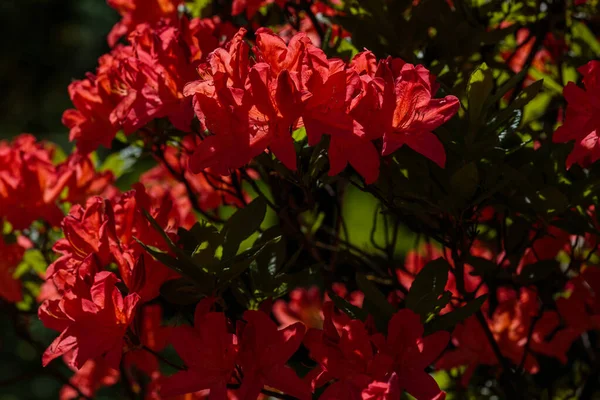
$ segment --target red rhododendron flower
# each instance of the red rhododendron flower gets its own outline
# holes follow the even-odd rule
[[[33,221],[40,219],[44,220],[53,226],[58,226],[63,215],[55,202],[65,186],[57,180],[56,169],[52,163],[53,150],[42,143],[38,143],[33,136],[24,134],[19,136],[10,144],[0,140],[0,216],[4,217],[16,231],[28,228]],[[22,196],[25,192],[28,196]]]
[[[125,36],[135,28],[139,24],[143,23],[156,24],[161,20],[173,21],[177,18],[179,5],[183,4],[183,0],[107,0],[108,4],[119,12],[122,17],[121,21],[116,24],[108,35],[109,46],[113,47],[121,37]]]
[[[244,376],[239,392],[240,399],[247,400],[256,399],[259,395],[264,386],[269,386],[289,395],[302,399],[307,399],[311,398],[309,386],[298,377],[295,371],[284,364],[296,351],[302,342],[305,331],[304,324],[296,323],[278,331],[276,324],[264,313],[260,311],[245,311],[243,318],[246,323],[240,325],[238,335],[240,339],[240,352],[238,361],[242,369]]]
[[[384,134],[383,155],[389,154],[403,145],[407,145],[417,152],[430,159],[443,168],[446,160],[445,151],[440,141],[431,131],[435,129],[447,121],[459,110],[459,100],[453,96],[447,96],[442,99],[434,99],[429,73],[424,67],[407,64],[402,67],[400,75],[395,84],[396,96],[396,106],[393,113],[392,129]]]
[[[78,370],[72,367],[75,352],[71,351],[63,356],[66,364],[71,366],[75,373],[69,380],[70,385],[65,385],[61,388],[59,396],[60,400],[66,400],[79,399],[81,394],[93,398],[97,390],[103,387],[115,385],[119,380],[120,376],[119,371],[109,367],[104,359],[100,358],[93,360],[89,360]]]
[[[307,289],[305,288],[298,288],[291,291],[289,295],[290,299],[289,302],[279,299],[273,304],[272,311],[275,317],[283,327],[297,322],[301,322],[308,328],[322,328],[324,319],[323,304],[330,300],[328,294],[323,295],[318,287],[313,286]],[[358,307],[362,307],[364,295],[361,291],[356,291],[349,293],[344,285],[340,283],[334,283],[331,288],[338,296],[346,300],[351,304]],[[345,318],[337,318],[337,314],[332,316],[335,326],[345,321]]]
[[[22,300],[22,285],[21,281],[13,276],[17,266],[18,266],[22,259],[26,249],[18,243],[6,243],[2,235],[0,233],[0,297],[6,300],[6,301],[14,303]]]
[[[380,353],[391,359],[393,371],[398,375],[398,383],[399,387],[418,399],[438,399],[442,393],[434,379],[423,370],[435,361],[445,349],[450,339],[448,332],[439,331],[423,338],[424,329],[419,315],[407,309],[399,310],[388,323],[388,331],[386,339],[380,334],[374,336],[373,340]]]
[[[62,222],[62,227],[65,237],[55,243],[53,250],[62,255],[48,267],[46,274],[47,279],[53,278],[56,285],[61,289],[74,286],[77,279],[91,279],[95,273],[105,267],[112,260],[109,248],[109,234],[108,229],[109,221],[105,212],[106,202],[99,197],[93,197],[88,200],[85,208],[78,205],[74,206]]]
[[[390,365],[387,359],[375,357],[366,327],[360,320],[350,320],[346,315],[343,323],[336,327],[333,322],[334,309],[332,302],[327,302],[324,307],[325,320],[323,330],[313,328],[308,331],[304,341],[305,345],[309,349],[311,358],[318,362],[319,366],[309,373],[306,379],[310,379],[313,389],[317,388],[334,379],[338,380],[328,387],[322,395],[322,399],[351,398],[360,398],[362,391],[379,378],[384,379]],[[385,364],[381,365],[382,360]]]
[[[600,124],[599,114],[600,106],[600,98],[597,93],[600,88],[600,61],[591,61],[587,64],[579,68],[578,72],[583,75],[584,90],[571,81],[563,89],[563,94],[568,103],[564,123],[554,133],[552,142],[561,143],[575,141],[574,146],[566,161],[566,167],[570,168],[573,164],[578,164],[583,167],[587,167],[600,159],[600,143],[597,128]]]
[[[227,319],[223,313],[213,312],[207,312],[207,303],[213,303],[209,300],[202,300],[195,309],[194,327],[182,326],[173,329],[171,340],[176,350],[186,365],[187,369],[165,379],[161,383],[160,393],[165,396],[172,396],[190,393],[205,389],[210,389],[210,400],[227,399],[227,386],[234,370],[238,349],[237,337],[228,331]]]
[[[112,184],[114,181],[114,174],[110,171],[97,172],[90,158],[75,152],[63,163],[57,167],[57,171],[59,187],[65,186],[68,190],[66,196],[63,201],[75,204],[84,204],[89,197],[94,196],[100,196],[106,198],[110,198],[116,195],[117,189]]]
[[[146,348],[131,350],[124,354],[124,362],[127,369],[133,369],[136,371],[142,371],[149,377],[154,380],[160,377],[159,361],[148,349],[154,352],[160,352],[167,346],[171,333],[171,327],[166,326],[162,326],[162,309],[160,305],[156,304],[145,304],[139,313],[136,321],[132,324],[131,329],[140,341],[140,345]]]
[[[162,203],[156,204],[154,200],[147,195],[142,185],[136,184],[133,191],[127,192],[115,201],[112,209],[114,214],[110,216],[112,223],[110,227],[112,238],[110,249],[119,268],[120,275],[130,291],[137,292],[143,302],[150,301],[159,295],[160,286],[167,281],[179,277],[177,273],[153,258],[147,255],[138,240],[147,245],[166,250],[168,247],[162,233],[158,232],[149,222],[142,210],[147,211],[166,232],[174,236],[174,227],[168,226],[169,216],[172,205],[168,199],[162,199]]]
[[[82,280],[77,283],[73,289],[66,292],[61,300],[46,301],[40,306],[38,314],[44,325],[52,329],[62,332],[47,349],[41,359],[44,366],[54,359],[71,351],[75,352],[70,365],[78,369],[82,368],[86,361],[101,357],[105,360],[108,367],[118,370],[124,344],[124,336],[127,328],[132,320],[135,308],[140,298],[137,294],[132,293],[124,297],[116,287],[117,277],[111,272],[104,271],[96,274],[92,286],[87,286]]]

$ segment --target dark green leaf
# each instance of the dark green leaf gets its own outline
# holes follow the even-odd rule
[[[424,320],[439,307],[440,303],[439,299],[444,293],[444,289],[447,282],[450,266],[446,260],[441,257],[426,264],[419,274],[416,277],[406,298],[406,307],[419,314]]]
[[[223,258],[228,258],[234,256],[237,252],[241,243],[257,231],[265,217],[266,213],[266,203],[262,197],[258,197],[246,206],[240,209],[233,214],[225,224],[221,232],[224,240],[223,251]]]
[[[328,294],[332,301],[334,302],[335,306],[346,314],[351,318],[360,320],[364,322],[367,319],[368,315],[367,311],[361,308],[355,306],[350,303],[344,299],[336,295],[334,292],[330,291]]]
[[[456,324],[465,320],[479,310],[487,298],[487,293],[475,299],[463,306],[449,313],[437,317],[426,325],[426,332],[431,333],[442,330],[446,330],[451,331]]]

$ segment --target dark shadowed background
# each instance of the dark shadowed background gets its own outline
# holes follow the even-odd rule
[[[67,130],[61,125],[61,116],[64,110],[71,106],[66,87],[72,80],[82,78],[86,72],[94,70],[98,56],[107,51],[106,35],[118,18],[117,13],[106,5],[105,0],[1,0],[0,5],[0,50],[2,54],[0,64],[0,139],[10,138],[22,132],[32,133],[41,138],[51,140],[67,146]]]

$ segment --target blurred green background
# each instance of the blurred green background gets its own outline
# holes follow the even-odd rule
[[[98,56],[107,51],[106,36],[118,18],[118,14],[106,4],[105,0],[1,0],[0,5],[0,24],[2,31],[0,38],[1,57],[0,66],[0,139],[10,138],[22,132],[32,133],[41,138],[53,141],[69,148],[66,129],[61,125],[61,114],[71,106],[66,86],[73,80],[82,78],[87,71],[94,71]]]

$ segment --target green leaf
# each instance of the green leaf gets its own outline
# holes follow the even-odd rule
[[[335,294],[333,291],[328,291],[329,296],[337,308],[341,310],[346,314],[352,319],[357,319],[362,321],[366,321],[368,315],[367,311],[363,309],[353,305],[344,299]]]
[[[442,330],[446,330],[451,331],[456,324],[465,320],[479,310],[487,298],[488,294],[484,294],[461,307],[449,313],[437,317],[425,326],[427,333],[431,333]]]
[[[115,179],[119,178],[129,171],[137,161],[142,153],[141,147],[133,146],[129,146],[118,152],[108,155],[102,164],[98,169],[100,171],[111,171],[115,177]]]
[[[542,281],[551,276],[555,272],[559,271],[559,265],[558,261],[554,260],[542,260],[535,263],[526,265],[522,268],[521,272],[515,279],[516,282],[523,285],[526,285]]]
[[[539,80],[522,90],[514,101],[496,115],[496,117],[491,119],[487,129],[491,131],[495,131],[504,126],[505,122],[514,117],[515,111],[521,109],[534,99],[541,90],[543,86],[543,80]]]
[[[25,252],[22,260],[19,264],[15,270],[13,274],[14,278],[18,279],[26,273],[29,272],[33,272],[37,274],[43,274],[48,266],[44,257],[41,251],[37,249],[30,249]]]
[[[528,73],[527,69],[523,68],[522,70],[515,74],[510,78],[495,92],[493,96],[489,97],[486,102],[486,108],[498,102],[507,93],[516,86],[519,81]]]
[[[257,231],[265,217],[267,204],[262,197],[256,197],[251,203],[237,211],[229,219],[225,224],[221,232],[224,240],[223,251],[223,258],[228,258],[234,256],[239,249],[241,243]]]
[[[406,297],[406,307],[419,314],[424,320],[439,307],[444,299],[440,299],[444,293],[444,289],[447,282],[450,266],[446,260],[441,257],[426,264],[419,274],[416,277]]]
[[[365,294],[364,306],[369,312],[369,313],[375,317],[375,322],[379,330],[383,332],[387,329],[387,325],[393,314],[397,311],[387,300],[384,294],[378,289],[376,285],[372,282],[364,274],[356,273],[356,282],[359,289]]]
[[[585,23],[577,21],[572,23],[572,33],[574,38],[579,39],[588,45],[589,49],[597,56],[600,56],[600,43],[593,32],[589,29]]]
[[[494,83],[492,72],[488,67],[486,63],[482,63],[470,76],[467,88],[468,109],[471,125],[478,125],[484,109],[483,107],[487,99],[490,95],[493,89]]]
[[[214,280],[211,276],[195,266],[186,263],[157,248],[145,244],[138,239],[134,238],[144,249],[148,253],[159,262],[177,272],[197,284],[204,294],[209,294],[214,286]]]

